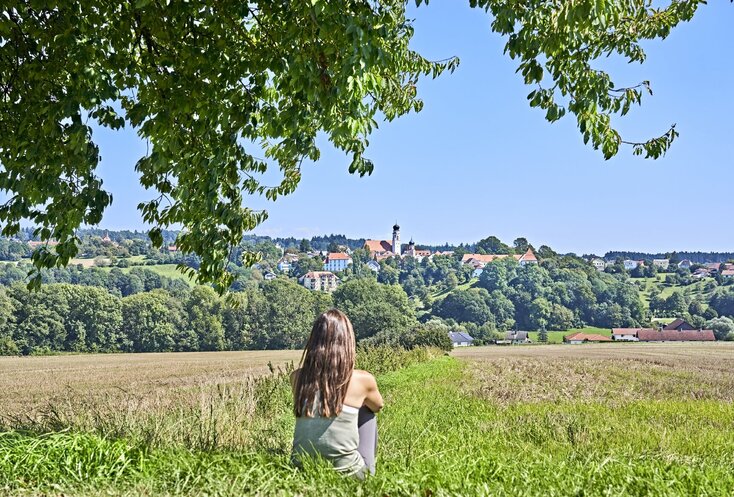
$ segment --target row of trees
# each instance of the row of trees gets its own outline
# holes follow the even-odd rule
[[[427,344],[450,348],[447,333],[435,322],[428,326],[419,324],[413,307],[404,291],[398,285],[380,285],[373,279],[356,279],[346,283],[332,295],[308,290],[289,280],[279,279],[220,298],[210,287],[200,286],[173,291],[161,288],[122,297],[100,287],[65,284],[46,284],[38,292],[29,292],[22,283],[0,290],[0,354],[37,354],[58,351],[81,352],[137,352],[204,351],[256,349],[286,349],[303,347],[317,314],[334,306],[346,312],[352,320],[358,340],[373,343],[392,343],[409,347]]]
[[[654,259],[668,259],[672,266],[684,260],[690,260],[691,262],[701,264],[715,262],[723,263],[734,259],[734,252],[713,252],[691,251],[659,253],[651,253],[624,251],[609,251],[603,257],[608,260],[625,259],[651,261]]]
[[[103,288],[115,295],[123,297],[146,291],[161,289],[170,290],[174,295],[187,290],[190,286],[181,278],[170,278],[163,276],[157,272],[143,267],[132,267],[127,272],[115,267],[109,270],[94,268],[84,268],[80,266],[71,266],[67,268],[57,268],[43,271],[43,283],[47,285],[58,283],[65,283],[73,285],[92,286]],[[8,264],[0,264],[0,285],[7,286],[26,281],[30,265],[25,264],[16,265]]]

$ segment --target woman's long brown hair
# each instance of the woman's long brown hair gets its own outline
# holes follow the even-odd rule
[[[312,417],[318,415],[329,417],[338,415],[341,411],[342,407],[355,365],[355,339],[351,323],[345,314],[334,308],[318,316],[314,324],[300,363],[300,371],[296,379],[294,391],[294,412],[297,417],[307,416]],[[321,412],[315,412],[315,405],[317,394]]]

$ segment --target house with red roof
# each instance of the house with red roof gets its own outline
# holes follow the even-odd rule
[[[324,270],[337,272],[346,270],[348,266],[352,264],[353,260],[350,255],[345,253],[339,252],[335,252],[331,253],[328,253],[324,264]]]
[[[647,342],[670,341],[714,341],[715,337],[712,330],[701,330],[695,329],[688,323],[681,319],[677,319],[661,330],[649,328],[616,328],[612,330],[612,338],[616,341],[632,341]]]
[[[595,343],[604,342],[610,342],[613,340],[610,337],[597,334],[590,334],[579,332],[563,336],[564,343],[571,344]]]
[[[365,241],[364,248],[369,251],[370,257],[375,259],[386,258],[392,256],[401,256],[400,227],[397,223],[393,227],[393,232],[392,241],[382,240],[377,240],[369,239]]]
[[[637,334],[639,341],[644,342],[673,341],[715,341],[715,337],[712,330],[663,330],[641,329]]]

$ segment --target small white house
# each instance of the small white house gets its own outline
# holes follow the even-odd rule
[[[270,281],[276,279],[277,275],[270,271],[267,271],[263,276],[263,277],[266,281]]]
[[[616,341],[640,341],[637,335],[638,329],[636,328],[613,328],[612,331],[612,339]]]
[[[458,347],[471,346],[474,340],[471,336],[466,333],[460,332],[449,332],[448,334],[450,339],[452,342],[453,347]]]
[[[663,270],[667,270],[669,267],[669,260],[667,259],[654,259],[653,261],[653,265],[659,269]]]
[[[606,267],[606,263],[603,259],[599,258],[595,258],[590,261],[593,267],[598,271],[602,272],[604,271]]]
[[[292,269],[292,264],[288,261],[284,259],[282,259],[277,265],[277,269],[281,272],[285,273],[289,273]]]
[[[377,261],[371,260],[366,264],[369,269],[376,273],[379,273],[380,269],[380,265]]]
[[[624,260],[623,263],[625,270],[629,271],[633,270],[638,267],[639,263],[638,261],[627,259],[629,260]]]
[[[693,264],[690,260],[686,259],[681,261],[678,264],[678,268],[689,269],[690,269]]]

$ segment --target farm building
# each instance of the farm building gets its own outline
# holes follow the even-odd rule
[[[684,320],[680,318],[678,318],[661,329],[665,331],[675,330],[677,331],[692,330],[697,329]]]
[[[596,334],[589,334],[578,332],[563,337],[564,343],[573,344],[578,344],[596,342],[608,342],[613,340],[610,337]]]
[[[649,328],[616,328],[612,330],[612,338],[617,341],[641,341],[645,342],[660,341],[714,341],[715,338],[712,330],[699,330],[695,329],[688,323],[681,319],[677,319],[661,330]]]
[[[448,334],[454,348],[455,347],[459,347],[468,346],[472,345],[474,339],[466,333],[460,332],[449,332]]]
[[[639,341],[643,342],[664,341],[715,341],[715,337],[712,330],[664,330],[640,329],[637,334]]]
[[[523,344],[527,344],[532,343],[529,337],[529,333],[526,331],[509,331],[505,334],[505,338],[494,342],[498,345]]]
[[[616,341],[638,341],[637,332],[641,329],[637,328],[612,328],[612,339]]]

